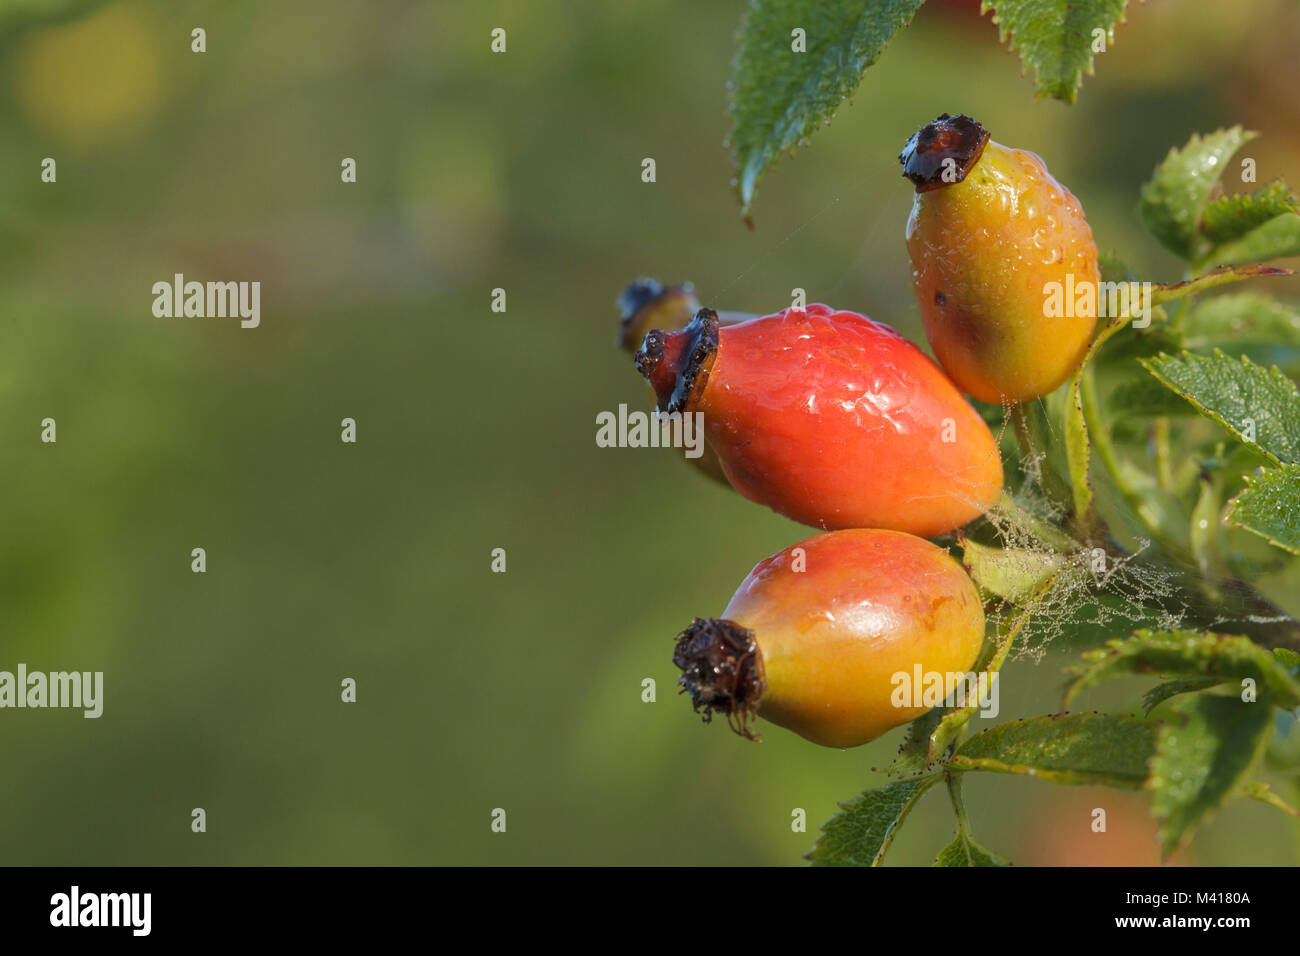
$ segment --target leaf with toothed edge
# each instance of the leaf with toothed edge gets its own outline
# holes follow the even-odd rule
[[[1300,393],[1295,384],[1275,367],[1264,368],[1243,357],[1237,360],[1217,350],[1208,356],[1185,352],[1178,356],[1163,355],[1138,361],[1164,385],[1193,405],[1200,413],[1228,429],[1238,440],[1259,451],[1278,464],[1300,462]]]
[[[1068,102],[1074,102],[1084,74],[1092,75],[1094,67],[1094,35],[1097,30],[1103,31],[1106,44],[1114,43],[1114,25],[1123,21],[1127,0],[982,0],[981,15],[993,11],[993,21],[998,27],[1000,39],[1019,55],[1026,70],[1032,70],[1036,79],[1038,96],[1049,96]]]
[[[1069,671],[1070,679],[1065,689],[1064,705],[1068,705],[1079,693],[1108,679],[1121,676],[1147,676],[1165,678],[1214,678],[1221,682],[1238,682],[1245,678],[1252,678],[1282,706],[1300,705],[1300,681],[1291,673],[1279,656],[1264,649],[1245,636],[1183,631],[1161,631],[1139,630],[1130,638],[1109,641],[1100,648],[1085,653]]]
[[[1164,246],[1179,257],[1189,261],[1197,255],[1198,231],[1210,194],[1221,177],[1228,161],[1243,145],[1258,135],[1236,126],[1202,136],[1194,135],[1184,147],[1172,150],[1156,169],[1152,179],[1142,186],[1138,214],[1149,232]]]
[[[1246,702],[1235,696],[1196,694],[1167,704],[1175,719],[1161,723],[1147,787],[1153,792],[1152,813],[1159,825],[1158,837],[1165,859],[1186,841],[1197,826],[1243,786],[1263,754],[1272,726],[1272,709],[1266,701]]]
[[[1202,258],[1203,262],[1219,265],[1230,265],[1265,261],[1270,259],[1300,254],[1300,204],[1284,182],[1277,180],[1262,187],[1252,193],[1226,196],[1211,201],[1206,208],[1200,231],[1213,246]]]
[[[751,207],[758,182],[764,172],[828,121],[860,82],[866,69],[882,54],[888,41],[910,21],[924,0],[751,0],[739,33],[739,43],[732,70],[732,129],[730,141],[736,168],[738,192],[746,215]],[[806,52],[793,51],[792,30],[798,28],[805,32]]]
[[[998,867],[1010,865],[1008,861],[999,857],[980,845],[970,837],[960,833],[956,839],[939,853],[932,865],[936,867]]]
[[[1225,522],[1262,537],[1274,546],[1300,556],[1300,465],[1288,464],[1279,468],[1262,470],[1259,474],[1246,477],[1246,487],[1230,501]]]
[[[814,848],[807,856],[813,866],[879,866],[899,828],[922,795],[943,778],[940,774],[926,777],[892,782],[881,788],[869,790],[839,806],[843,809],[821,827],[821,833]]]
[[[1223,196],[1213,200],[1205,208],[1200,231],[1213,243],[1220,244],[1240,239],[1277,216],[1300,213],[1300,207],[1284,182],[1277,180],[1259,188],[1256,192]]]
[[[1210,250],[1203,258],[1204,263],[1219,266],[1228,266],[1300,255],[1300,216],[1292,211],[1274,217],[1237,239],[1222,244]]]
[[[1098,785],[1135,789],[1141,786],[1147,776],[1147,764],[1155,747],[1155,725],[1140,718],[1122,714],[1085,713],[1044,716],[1007,722],[975,735],[961,745],[947,766],[950,770],[997,772],[1027,776],[1061,784]]]

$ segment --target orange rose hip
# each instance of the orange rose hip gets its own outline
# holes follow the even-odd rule
[[[926,334],[940,364],[962,390],[983,401],[1014,403],[1040,397],[1059,387],[1080,363],[1096,326],[1099,273],[1097,249],[1079,201],[1049,173],[1042,159],[1030,151],[1005,147],[989,139],[987,131],[970,117],[944,114],[912,136],[900,156],[905,175],[917,188],[906,230],[906,242],[913,268],[913,285]],[[1086,290],[1092,294],[1070,302],[1063,316],[1048,308],[1049,288]]]
[[[742,583],[719,619],[698,619],[677,637],[673,661],[683,673],[680,684],[707,722],[715,712],[723,714],[736,732],[752,738],[751,721],[756,714],[815,743],[839,748],[861,745],[927,712],[927,706],[898,706],[896,674],[968,674],[976,662],[984,638],[985,618],[977,591],[960,565],[941,548],[911,535],[885,530],[855,529],[817,535],[759,562]]]

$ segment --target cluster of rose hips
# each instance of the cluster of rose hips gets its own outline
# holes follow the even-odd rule
[[[694,464],[751,500],[823,531],[756,564],[718,619],[696,619],[677,637],[673,660],[682,671],[681,686],[707,722],[716,711],[748,738],[755,714],[821,745],[859,746],[923,714],[927,708],[893,705],[894,674],[970,672],[984,643],[985,617],[979,594],[958,561],[927,539],[956,530],[990,508],[1002,492],[1003,471],[997,443],[983,419],[963,396],[1009,404],[1037,398],[1061,386],[1081,360],[1094,330],[1095,313],[1044,320],[1044,285],[1071,276],[1075,286],[1099,281],[1097,249],[1079,203],[1033,153],[998,145],[973,119],[944,114],[911,137],[899,158],[917,191],[905,233],[921,317],[938,365],[896,331],[859,314],[816,304],[738,321],[701,307],[689,285],[666,288],[653,280],[634,281],[620,298],[623,343],[652,387],[661,413],[702,414],[706,447]]]

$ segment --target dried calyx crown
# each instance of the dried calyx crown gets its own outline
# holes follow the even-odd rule
[[[765,680],[761,655],[753,632],[725,619],[697,619],[677,636],[672,662],[683,672],[680,680],[681,692],[689,695],[695,712],[702,713],[704,722],[710,722],[714,712],[723,713],[733,731],[751,740],[760,739],[752,730],[752,722],[765,689]]]
[[[637,370],[650,382],[658,397],[658,407],[663,413],[685,412],[692,395],[704,386],[717,351],[719,338],[719,322],[717,312],[708,308],[701,308],[689,324],[679,332],[665,332],[656,328],[649,332],[635,358]]]
[[[953,116],[945,112],[911,136],[900,153],[899,160],[904,167],[903,175],[915,185],[918,194],[962,182],[980,158],[989,140],[989,133],[980,123],[965,115]]]

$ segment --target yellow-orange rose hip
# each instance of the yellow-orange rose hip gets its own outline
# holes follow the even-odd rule
[[[677,637],[673,660],[683,673],[680,683],[707,722],[715,711],[723,714],[735,731],[750,738],[755,714],[821,745],[845,748],[863,744],[931,709],[897,693],[903,675],[964,675],[974,667],[984,638],[985,618],[977,590],[960,565],[944,550],[920,538],[897,531],[854,529],[815,535],[758,563],[740,586],[719,619],[698,619]]]
[[[900,156],[905,175],[917,188],[905,235],[913,269],[913,284],[926,335],[940,364],[962,391],[987,402],[1019,402],[1043,396],[1061,385],[1080,363],[1096,324],[1099,273],[1097,249],[1079,201],[1049,173],[1041,158],[1029,151],[1009,148],[990,140],[987,131],[970,117],[944,114],[912,136]]]

